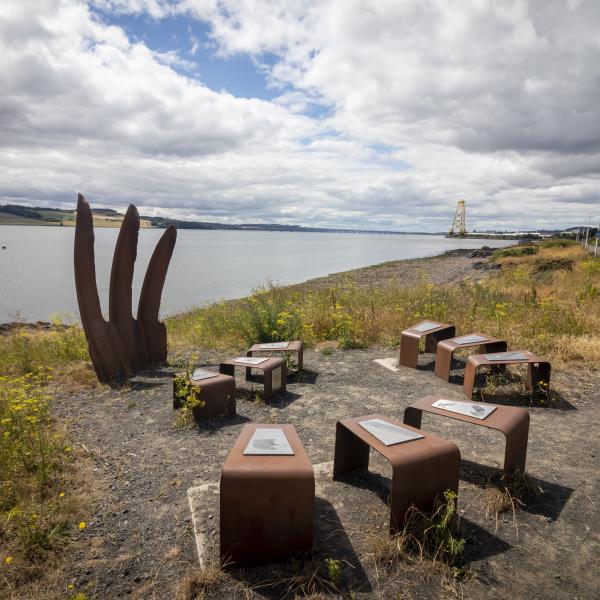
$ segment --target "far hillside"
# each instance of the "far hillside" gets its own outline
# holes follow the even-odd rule
[[[33,225],[56,226],[75,226],[76,211],[49,208],[33,207],[27,207],[7,204],[9,205],[0,205],[0,225]],[[101,209],[92,209],[94,226],[101,227],[119,227],[125,215],[112,209]],[[151,221],[142,217],[140,221],[141,227],[150,227],[154,226]]]

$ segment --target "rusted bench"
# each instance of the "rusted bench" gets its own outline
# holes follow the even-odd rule
[[[422,413],[425,412],[442,416],[500,431],[504,434],[506,440],[504,462],[504,470],[508,475],[518,471],[524,472],[527,452],[530,417],[528,411],[520,407],[498,406],[480,403],[475,404],[483,406],[495,406],[495,410],[484,419],[480,419],[432,406],[434,402],[446,399],[441,396],[429,395],[406,408],[404,412],[404,423],[419,428],[421,427]],[[461,402],[453,399],[447,399],[456,402]]]
[[[263,384],[264,388],[263,397],[265,401],[269,400],[273,394],[279,392],[284,393],[286,390],[286,380],[287,374],[285,362],[282,358],[267,358],[261,363],[249,365],[241,360],[243,356],[238,359],[231,359],[220,363],[219,372],[234,377],[236,367],[242,367],[246,369],[246,381],[250,380],[251,376],[251,368],[263,371]]]
[[[297,372],[303,371],[303,342],[299,340],[294,340],[292,341],[285,342],[254,344],[247,352],[247,356],[252,356],[256,354],[267,353],[276,353],[291,354],[295,353],[297,356]],[[288,344],[284,348],[283,344]]]
[[[506,341],[495,338],[482,333],[472,333],[440,341],[437,345],[435,368],[435,375],[449,382],[450,377],[450,373],[453,355],[456,350],[477,346],[480,353],[485,352],[501,352],[507,350],[507,345]]]
[[[293,426],[289,424],[280,425],[264,424],[249,424],[244,426],[222,469],[220,484],[220,555],[226,561],[233,561],[236,565],[251,564],[260,564],[284,560],[296,554],[312,551],[313,538],[315,483],[312,465]],[[255,432],[259,429],[282,429],[294,455],[245,455],[244,452]]]
[[[418,361],[420,339],[425,335],[425,352],[435,353],[439,341],[454,337],[456,332],[456,326],[432,321],[422,321],[402,331],[401,335],[399,365],[407,367],[416,368]]]
[[[189,381],[192,385],[200,388],[200,392],[196,395],[204,404],[201,406],[193,406],[192,411],[194,419],[198,421],[204,419],[214,417],[224,413],[231,415],[236,415],[235,380],[232,376],[217,373],[212,376],[196,380],[192,377]],[[181,408],[181,402],[176,396],[177,391],[174,385],[173,396],[173,408],[177,409]],[[208,374],[208,371],[200,370],[204,374]]]
[[[526,364],[528,368],[528,375],[527,380],[529,389],[533,392],[537,386],[544,386],[546,395],[548,394],[551,370],[551,366],[549,362],[528,351],[522,350],[497,353],[497,357],[491,357],[489,353],[472,355],[468,358],[465,370],[463,386],[464,392],[468,398],[472,397],[477,372],[479,368],[488,366],[493,368],[513,364]],[[520,354],[525,358],[514,358]]]
[[[443,498],[444,490],[458,491],[460,452],[456,445],[451,442],[403,424],[398,421],[379,415],[368,415],[338,421],[336,425],[336,435],[333,478],[338,480],[341,475],[351,470],[368,468],[370,447],[381,454],[392,465],[390,532],[396,532],[402,529],[408,509],[413,505],[425,512],[433,511],[437,498]],[[423,438],[387,446],[358,423],[372,419],[379,419],[415,432],[423,436]]]

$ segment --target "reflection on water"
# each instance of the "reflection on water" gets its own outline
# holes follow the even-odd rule
[[[163,294],[162,314],[166,315],[215,300],[244,296],[257,286],[270,281],[276,283],[296,283],[315,277],[392,260],[435,255],[449,249],[507,245],[509,241],[448,239],[440,236],[346,234],[328,233],[180,230]],[[74,228],[68,227],[22,226],[0,226],[0,323],[20,319],[28,321],[43,320],[56,313],[67,313],[78,319],[72,260]],[[97,228],[95,248],[98,284],[102,306],[106,314],[111,261],[118,232],[116,228]],[[135,308],[146,267],[155,245],[164,230],[140,230],[134,284],[134,304]]]

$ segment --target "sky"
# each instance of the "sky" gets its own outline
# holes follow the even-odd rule
[[[78,191],[95,207],[122,209],[133,202],[142,214],[227,223],[276,223],[337,228],[435,232],[449,230],[458,200],[466,200],[468,230],[560,228],[600,222],[600,2],[595,0],[263,0],[4,0],[0,5],[0,203],[74,208]]]

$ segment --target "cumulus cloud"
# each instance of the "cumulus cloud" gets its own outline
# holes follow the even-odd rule
[[[499,2],[472,0],[450,5],[443,1],[273,0],[95,0],[89,5],[67,0],[6,2],[0,9],[0,82],[0,157],[4,167],[0,182],[0,199],[55,203],[81,189],[96,203],[118,206],[134,201],[149,212],[231,222],[270,222],[409,230],[447,230],[457,199],[466,198],[470,227],[568,226],[600,211],[600,79],[596,74],[600,51],[600,5],[597,1],[519,0]],[[222,58],[249,55],[277,95],[272,101],[241,98],[204,86],[195,66],[174,52],[157,52],[142,42],[133,42],[122,28],[107,23],[92,8],[108,12],[139,15],[158,20],[178,15],[208,25],[213,49]],[[189,37],[192,57],[202,44],[193,34]]]

